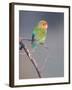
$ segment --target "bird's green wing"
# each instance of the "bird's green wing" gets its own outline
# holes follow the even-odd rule
[[[47,30],[41,30],[41,29],[37,27],[33,30],[32,35],[32,39],[34,48],[36,45],[36,44],[45,43],[46,38],[47,34]]]

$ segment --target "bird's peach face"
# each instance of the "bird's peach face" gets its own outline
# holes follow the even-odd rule
[[[42,25],[42,29],[43,27],[46,31],[48,28],[48,24],[47,23],[43,23]]]
[[[48,28],[48,23],[45,21],[43,21],[39,23],[39,27],[45,30],[49,29]]]

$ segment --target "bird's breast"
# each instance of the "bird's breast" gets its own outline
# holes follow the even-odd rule
[[[46,37],[46,32],[43,30],[39,30],[36,34],[36,40],[41,43],[43,43],[45,41]]]

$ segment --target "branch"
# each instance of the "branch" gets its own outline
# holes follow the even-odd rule
[[[23,48],[29,59],[31,61],[35,68],[39,77],[40,79],[41,77],[41,76],[40,72],[38,68],[38,66],[35,60],[31,55],[28,49],[27,49],[22,41],[19,42],[21,46],[21,50]]]

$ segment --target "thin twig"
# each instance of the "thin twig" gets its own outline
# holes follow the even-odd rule
[[[22,48],[23,48],[29,59],[31,61],[35,68],[38,74],[39,78],[41,78],[41,76],[40,72],[38,68],[38,66],[35,60],[31,55],[29,51],[25,46],[25,45],[22,41],[18,42],[20,43]]]

